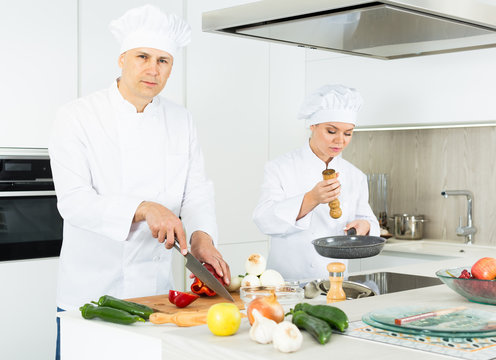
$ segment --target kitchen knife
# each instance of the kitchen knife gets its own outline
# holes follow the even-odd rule
[[[216,293],[229,301],[234,302],[234,300],[230,294],[224,286],[216,279],[214,275],[209,272],[189,251],[185,256],[186,262],[186,267],[199,279],[208,287]],[[174,243],[174,247],[181,253],[181,252],[177,238]]]

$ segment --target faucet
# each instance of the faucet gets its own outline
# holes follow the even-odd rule
[[[477,231],[476,227],[473,226],[472,222],[473,192],[466,190],[445,190],[440,193],[446,198],[449,196],[467,196],[467,225],[462,227],[462,218],[460,215],[459,221],[459,225],[456,230],[457,236],[465,236],[465,244],[472,245],[473,236]]]

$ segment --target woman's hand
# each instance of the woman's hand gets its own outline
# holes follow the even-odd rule
[[[191,254],[200,261],[211,265],[219,276],[222,277],[226,285],[229,285],[231,278],[230,269],[228,265],[224,260],[220,253],[214,245],[211,237],[207,233],[200,231],[195,231],[191,237]]]
[[[297,221],[306,215],[315,208],[318,204],[326,204],[338,198],[341,190],[340,183],[338,179],[339,173],[336,173],[336,178],[332,179],[326,180],[321,181],[316,184],[313,189],[306,193],[303,199],[299,214],[297,215]]]
[[[346,225],[345,230],[346,231],[347,231],[352,228],[356,228],[356,235],[368,235],[368,234],[370,230],[370,223],[366,220],[354,220]]]
[[[182,222],[172,211],[162,205],[161,204],[149,201],[144,201],[138,206],[134,217],[133,222],[146,221],[151,231],[153,237],[158,239],[159,243],[165,243],[166,249],[170,249],[174,246],[175,237],[177,238],[183,255],[187,254],[187,244]]]

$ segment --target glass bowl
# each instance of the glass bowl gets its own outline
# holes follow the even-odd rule
[[[440,270],[436,272],[437,277],[453,290],[464,297],[473,302],[496,305],[496,280],[486,280],[458,278],[463,270],[471,271],[471,267],[462,267],[458,268]]]
[[[295,284],[287,284],[280,286],[264,286],[242,287],[240,289],[240,297],[242,301],[246,304],[257,298],[266,296],[271,295],[272,292],[275,292],[278,302],[282,305],[296,304],[304,299],[304,290],[299,285]]]

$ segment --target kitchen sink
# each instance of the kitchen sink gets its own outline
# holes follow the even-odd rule
[[[391,293],[443,284],[437,277],[432,277],[390,272],[377,272],[375,273],[349,276],[348,279],[343,282],[342,286],[348,300]],[[316,280],[305,285],[305,297],[310,298],[314,297],[319,293],[325,295],[329,289],[329,280]]]
[[[378,295],[391,293],[426,287],[443,284],[437,277],[432,277],[399,273],[389,272],[378,272],[374,273],[349,276],[347,280],[368,286],[371,289]]]

